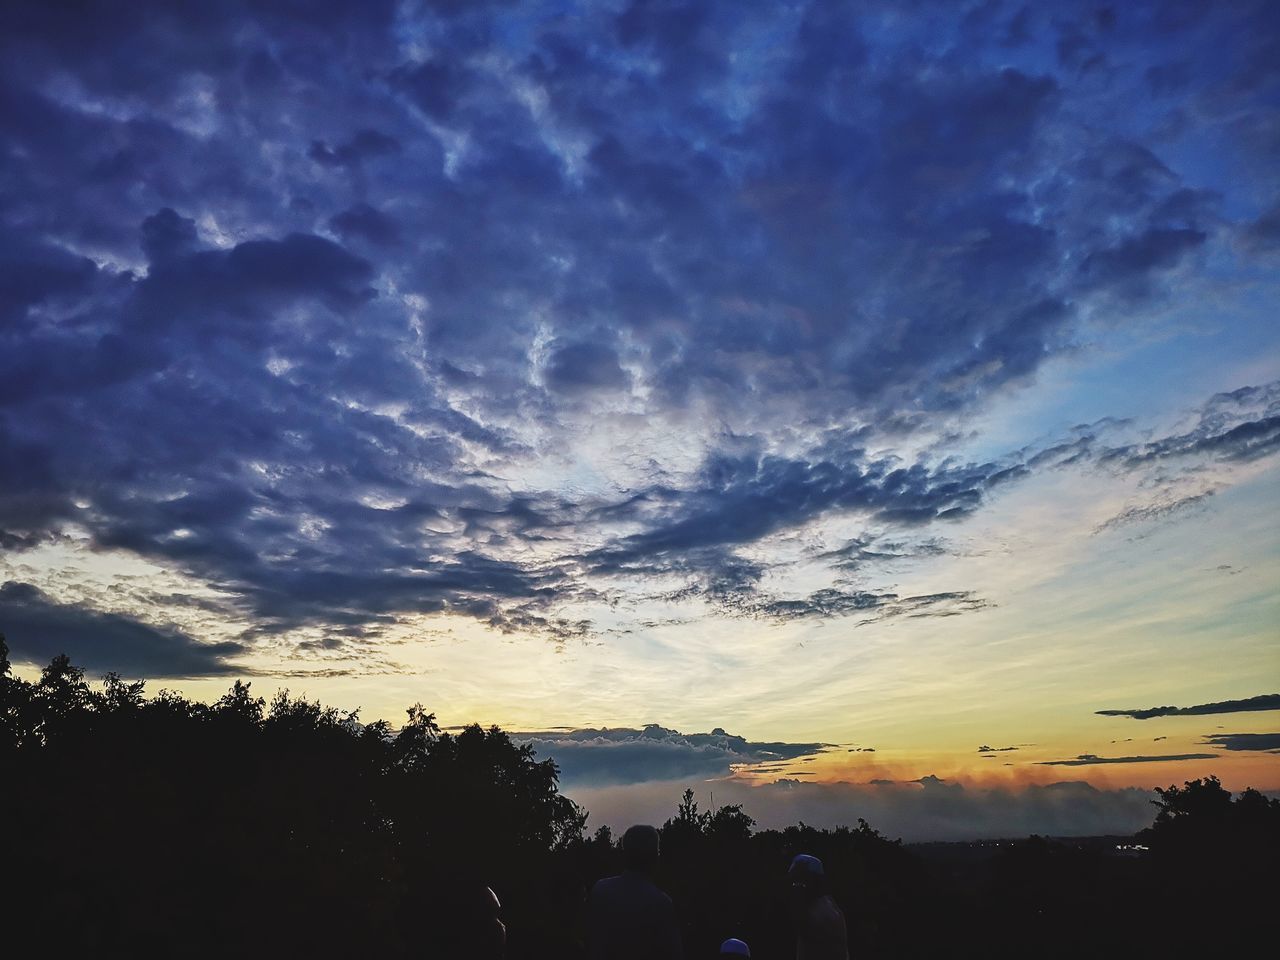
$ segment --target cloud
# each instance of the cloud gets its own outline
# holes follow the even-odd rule
[[[613,540],[583,556],[589,570],[602,577],[684,574],[692,579],[681,595],[711,598],[726,611],[779,619],[842,616],[863,611],[878,611],[876,618],[914,610],[913,615],[951,615],[983,608],[988,602],[963,589],[907,599],[892,593],[828,586],[801,598],[770,597],[758,588],[764,567],[741,556],[738,550],[821,517],[853,516],[891,533],[865,535],[817,556],[837,572],[941,554],[949,549],[938,536],[903,540],[896,532],[961,519],[975,513],[1004,486],[1034,473],[1069,467],[1141,472],[1171,461],[1187,460],[1193,470],[1203,459],[1248,460],[1273,453],[1271,422],[1280,412],[1280,382],[1213,395],[1198,409],[1194,428],[1135,444],[1107,444],[1101,438],[1124,425],[1109,421],[1074,430],[1073,435],[981,463],[902,464],[892,457],[872,458],[848,436],[790,459],[768,455],[751,442],[737,443],[738,449],[710,453],[684,490],[656,484],[608,507],[608,516],[640,523],[642,530]],[[1133,523],[1180,518],[1206,503],[1213,489],[1182,496],[1165,489],[1150,503],[1132,506],[1096,527],[1096,533]]]
[[[1150,274],[1173,267],[1189,252],[1203,245],[1208,234],[1196,229],[1151,228],[1139,234],[1129,237],[1112,247],[1090,253],[1083,262],[1081,270],[1091,285],[1121,287],[1131,296],[1141,296],[1147,292],[1147,284]]]
[[[630,385],[630,378],[620,365],[617,353],[607,345],[597,342],[580,342],[561,345],[555,348],[544,374],[547,383],[553,390],[563,393],[576,393],[601,390],[620,390]]]
[[[332,216],[329,220],[330,227],[349,242],[362,241],[378,246],[393,246],[401,241],[399,226],[394,218],[366,204],[359,204]]]
[[[1233,700],[1203,704],[1186,707],[1162,706],[1143,709],[1117,709],[1096,711],[1097,715],[1108,716],[1124,716],[1142,720],[1165,716],[1225,714],[1229,713],[1280,710],[1280,694],[1267,694],[1239,700]]]
[[[1066,760],[1040,761],[1039,765],[1062,766],[1084,766],[1106,764],[1119,764],[1142,763],[1210,759],[1217,759],[1218,754],[1193,754],[1119,757],[1109,758],[1091,754],[1080,755],[1073,759]]]
[[[140,245],[149,262],[154,264],[188,256],[199,248],[200,241],[194,220],[181,216],[171,208],[166,207],[143,219],[140,230]]]
[[[860,616],[859,625],[896,617],[948,617],[981,610],[990,604],[968,591],[902,597],[893,593],[881,593],[833,588],[823,588],[802,599],[760,599],[744,604],[742,609],[752,615],[780,621],[804,618],[824,618],[854,615]]]
[[[885,537],[863,536],[851,540],[842,547],[820,554],[819,559],[830,561],[831,566],[836,569],[855,571],[865,566],[872,565],[882,566],[895,561],[942,556],[950,552],[947,543],[941,538],[933,537],[917,541],[907,541]]]
[[[867,784],[805,782],[795,778],[755,787],[732,779],[705,786],[683,780],[572,790],[571,796],[591,811],[591,825],[606,823],[619,829],[636,822],[660,823],[672,815],[685,785],[696,788],[700,802],[709,806],[708,792],[713,789],[716,805],[739,802],[761,827],[777,829],[799,822],[823,828],[850,824],[860,817],[887,836],[912,842],[1024,837],[1033,834],[1048,836],[1129,835],[1152,823],[1152,792],[1136,789],[1101,790],[1083,782],[991,789],[966,786],[927,776],[916,783],[898,783],[882,780]]]
[[[1230,392],[1216,394],[1207,400],[1198,412],[1197,422],[1191,429],[1136,444],[1118,446],[1100,452],[1099,461],[1105,464],[1118,462],[1131,469],[1162,462],[1199,459],[1228,462],[1249,462],[1276,453],[1280,448],[1280,383],[1272,382],[1259,386],[1246,386]]]
[[[153,335],[156,331],[173,332],[173,324],[183,323],[183,334],[197,333],[206,338],[255,336],[270,332],[274,325],[268,321],[278,307],[300,300],[313,300],[339,310],[353,308],[373,295],[367,286],[373,275],[372,265],[324,237],[295,232],[278,239],[249,239],[226,250],[204,250],[153,263],[146,279],[139,283],[131,312]]]
[[[1280,206],[1273,206],[1255,220],[1245,226],[1241,234],[1247,247],[1258,252],[1280,250]]]
[[[631,574],[643,569],[701,569],[715,581],[725,568],[742,562],[731,550],[828,514],[860,514],[867,522],[909,528],[965,517],[978,508],[989,491],[1010,479],[1010,464],[994,462],[934,467],[921,463],[904,466],[892,458],[866,459],[858,448],[827,458],[785,458],[748,451],[736,454],[712,454],[700,467],[697,482],[686,490],[661,493],[656,487],[646,497],[632,497],[615,509],[643,517],[647,528],[588,553],[584,558],[592,570],[602,575]],[[836,592],[810,597],[804,609],[820,609],[825,599],[844,610],[877,603],[873,596]],[[851,556],[841,554],[836,563],[846,566]],[[973,599],[949,593],[945,599]]]
[[[1105,532],[1123,526],[1135,523],[1144,523],[1171,519],[1196,508],[1203,507],[1215,491],[1207,490],[1200,493],[1174,498],[1163,498],[1151,503],[1127,507],[1119,513],[1095,527],[1094,534]]]
[[[463,3],[191,6],[88,4],[71,19],[38,0],[13,0],[0,13],[0,148],[8,160],[0,225],[0,539],[22,550],[74,528],[95,551],[124,551],[216,586],[257,631],[377,628],[422,613],[457,613],[499,629],[565,639],[589,630],[581,605],[635,579],[690,579],[697,594],[768,619],[954,615],[986,604],[962,582],[923,592],[838,583],[783,597],[760,589],[769,561],[740,552],[819,519],[853,516],[868,527],[858,546],[825,558],[836,575],[930,555],[938,525],[975,515],[1008,483],[1069,464],[1133,471],[1176,462],[1251,463],[1280,449],[1275,391],[1225,394],[1189,429],[1109,447],[1098,434],[968,463],[940,443],[1057,359],[1077,354],[1095,317],[1119,311],[1136,326],[1185,290],[1188,263],[1269,256],[1273,216],[1202,187],[1194,149],[1166,150],[1100,94],[1088,71],[1127,64],[1114,96],[1177,96],[1243,169],[1271,167],[1264,13],[1214,10],[1178,35],[1159,28],[1160,4],[1128,4],[1107,35],[1073,34],[1034,11],[987,17],[988,31],[953,10],[925,22],[873,4],[863,12],[813,5],[592,6],[567,19],[557,3],[533,3],[513,31],[500,5]],[[593,448],[589,427],[609,435],[607,456]],[[1155,519],[1159,499],[1123,520]],[[1026,55],[1042,43],[1060,58]]]
[[[582,785],[633,784],[684,777],[705,779],[728,776],[735,766],[765,764],[775,761],[792,760],[826,750],[830,745],[817,743],[751,742],[717,728],[710,733],[685,734],[653,724],[641,728],[585,729],[510,733],[513,740],[531,745],[540,757],[554,759],[560,769],[561,781],[567,789]]]
[[[68,298],[88,292],[97,276],[97,266],[89,259],[69,252],[55,245],[23,238],[15,234],[0,235],[0,276],[4,281],[0,288],[0,319],[12,322],[22,319],[26,310],[51,298],[57,297]]]
[[[1016,746],[996,747],[992,747],[984,744],[978,748],[977,753],[988,754],[1002,752],[1016,751],[1020,748]]]
[[[31,584],[9,581],[0,586],[0,632],[4,633],[15,657],[42,664],[59,654],[67,653],[77,665],[92,671],[113,671],[129,676],[158,677],[185,677],[229,674],[244,671],[231,660],[247,651],[237,642],[201,643],[177,629],[155,627],[121,614],[99,612],[72,604],[57,603]]]
[[[400,142],[393,137],[373,129],[363,129],[355,133],[350,140],[339,146],[333,148],[321,140],[314,140],[306,153],[311,159],[325,166],[352,166],[358,164],[365,159],[400,153],[402,148]]]
[[[1280,752],[1280,733],[1238,733],[1236,734],[1224,734],[1206,735],[1204,745],[1232,751],[1264,751],[1274,753]]]

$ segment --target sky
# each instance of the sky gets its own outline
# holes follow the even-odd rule
[[[1268,1],[1058,2],[418,2],[14,3],[0,9],[0,628],[24,677],[63,651],[95,677],[110,671],[209,700],[240,678],[396,722],[419,701],[447,724],[497,723],[560,764],[564,789],[593,812],[592,824],[669,816],[686,784],[707,803],[740,802],[763,825],[867,821],[906,839],[1118,832],[1149,824],[1151,788],[1213,773],[1232,789],[1280,786],[1280,8]]]

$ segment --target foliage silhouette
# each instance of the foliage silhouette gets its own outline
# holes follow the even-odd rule
[[[33,683],[14,676],[0,634],[0,819],[6,955],[146,953],[419,957],[481,957],[477,930],[492,929],[492,887],[501,901],[509,957],[583,957],[583,907],[590,884],[621,869],[620,851],[608,826],[586,834],[587,813],[559,792],[557,768],[493,727],[444,731],[423,705],[413,705],[400,729],[281,692],[267,703],[240,680],[211,705],[164,690],[148,698],[143,683],[109,674],[96,686],[65,656],[55,657]],[[1214,777],[1159,791],[1153,825],[1136,838],[1150,853],[1118,857],[1115,842],[1031,839],[1011,844],[903,846],[860,821],[854,828],[763,830],[736,804],[703,811],[689,789],[660,830],[663,855],[656,880],[676,904],[688,957],[712,956],[726,936],[746,939],[756,957],[794,956],[794,933],[785,906],[785,869],[796,852],[812,853],[826,862],[833,895],[848,917],[852,956],[925,957],[943,950],[958,956],[1178,954],[1242,945],[1267,917],[1280,841],[1280,803],[1249,789],[1234,798]]]

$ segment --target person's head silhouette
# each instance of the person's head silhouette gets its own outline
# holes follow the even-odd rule
[[[660,853],[659,833],[654,827],[647,825],[634,825],[623,834],[622,845],[624,862],[627,869],[650,875],[656,871]]]
[[[749,946],[743,941],[735,938],[731,938],[724,941],[721,945],[719,951],[719,956],[751,957]]]
[[[793,898],[800,901],[807,901],[826,893],[826,877],[822,862],[816,857],[806,854],[798,854],[792,860],[788,870],[788,878]]]

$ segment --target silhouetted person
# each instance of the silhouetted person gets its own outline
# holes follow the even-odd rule
[[[726,957],[745,957],[749,958],[751,955],[749,947],[744,941],[735,938],[731,938],[724,941],[721,945],[719,951],[719,956]]]
[[[424,943],[425,956],[474,960],[504,960],[506,944],[506,928],[500,918],[501,905],[492,888],[474,880],[463,877],[451,884],[430,894],[428,909],[433,921],[427,925],[429,948]]]
[[[623,874],[598,881],[591,890],[588,907],[589,956],[594,960],[677,960],[682,956],[681,940],[672,901],[653,881],[659,858],[659,833],[653,826],[635,825],[625,832],[622,843],[625,867]]]
[[[844,915],[827,891],[826,877],[822,862],[818,858],[800,853],[793,859],[788,872],[791,907],[797,935],[796,960],[848,960],[847,933]]]
[[[479,893],[476,909],[478,922],[475,927],[474,948],[470,955],[482,960],[501,960],[505,956],[506,936],[506,928],[500,918],[501,904],[493,890],[486,886]]]

